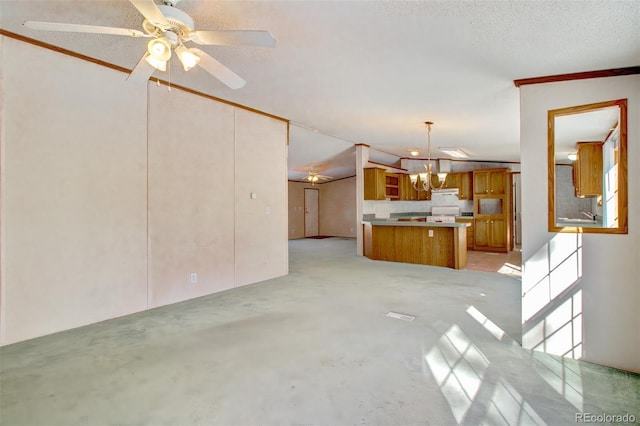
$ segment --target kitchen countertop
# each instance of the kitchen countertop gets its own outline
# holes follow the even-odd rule
[[[402,221],[398,221],[394,219],[372,219],[363,221],[372,225],[379,226],[383,226],[424,227],[448,227],[452,228],[457,227],[468,227],[472,225],[470,223],[462,222],[447,223],[435,222]]]

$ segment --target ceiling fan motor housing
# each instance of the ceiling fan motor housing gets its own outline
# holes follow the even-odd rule
[[[158,7],[165,18],[171,27],[166,31],[170,31],[176,34],[180,37],[184,37],[188,40],[189,33],[195,29],[195,25],[193,19],[186,13],[172,6],[160,5]],[[152,34],[158,32],[162,32],[162,30],[157,28],[153,23],[145,19],[143,22],[143,27],[147,33]]]

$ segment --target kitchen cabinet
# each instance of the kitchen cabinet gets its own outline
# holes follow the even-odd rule
[[[418,191],[414,189],[408,174],[401,174],[400,177],[401,184],[400,193],[400,199],[404,201],[415,201],[419,199]]]
[[[459,199],[462,200],[473,200],[473,171],[467,172],[459,172],[458,177]]]
[[[474,212],[474,250],[507,252],[513,249],[513,240],[512,233],[513,216],[511,200],[511,174],[508,168],[482,169],[473,172]]]
[[[505,168],[499,169],[482,169],[473,171],[473,187],[474,195],[504,195],[507,191],[507,174],[509,173],[509,169]]]
[[[386,200],[386,170],[377,168],[364,168],[364,200]]]
[[[507,239],[508,235],[507,230],[508,221],[503,219],[490,219],[475,219],[474,224],[474,250],[497,251],[508,251],[508,243]]]
[[[364,236],[372,242],[364,241],[364,251],[370,259],[377,260],[440,266],[461,269],[465,268],[467,262],[466,235],[467,224],[454,223],[442,224],[433,224],[425,222],[369,222],[370,233],[365,225]]]
[[[394,199],[395,200],[400,199],[400,195],[401,181],[399,174],[386,173],[385,178],[385,194],[386,198]]]
[[[375,168],[364,168],[364,200],[383,200],[387,199],[398,200],[401,198],[402,179],[400,174],[392,173],[387,173],[385,169]]]
[[[450,189],[453,188],[459,188],[459,174],[457,173],[447,173],[447,175],[445,181],[444,188]]]
[[[576,159],[573,163],[573,177],[575,192],[575,196],[581,198],[602,196],[603,168],[603,142],[580,142],[576,144]]]

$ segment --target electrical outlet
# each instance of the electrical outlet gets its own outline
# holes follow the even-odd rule
[[[429,231],[428,229],[428,235],[429,237],[433,237],[434,235],[434,231],[430,229]]]
[[[194,272],[190,274],[190,283],[192,284],[196,284],[197,282],[197,273]]]

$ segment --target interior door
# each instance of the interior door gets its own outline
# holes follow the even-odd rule
[[[305,237],[319,236],[319,190],[312,188],[305,188],[304,194],[305,216]]]

